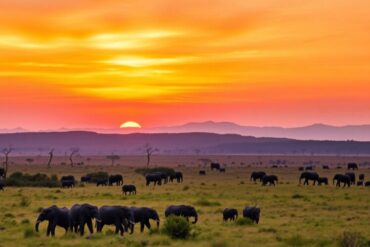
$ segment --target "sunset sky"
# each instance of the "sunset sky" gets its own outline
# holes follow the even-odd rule
[[[337,125],[370,123],[370,0],[275,1],[263,0],[254,1],[238,0],[115,0],[78,1],[53,0],[0,0],[0,128],[54,129],[62,127],[113,128],[126,121],[136,121],[144,127],[180,124],[187,122],[211,120],[218,121],[231,121],[246,125],[269,126],[300,126],[319,122]]]

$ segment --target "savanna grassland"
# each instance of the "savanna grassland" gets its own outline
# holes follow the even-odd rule
[[[93,184],[78,186],[72,189],[50,188],[9,187],[0,193],[0,246],[166,246],[208,246],[212,247],[239,246],[338,246],[343,239],[353,242],[357,240],[367,245],[370,240],[370,188],[358,187],[344,188],[335,188],[332,184],[333,174],[346,172],[344,165],[348,161],[365,162],[370,158],[315,157],[219,156],[207,157],[228,165],[225,174],[205,168],[207,176],[199,176],[198,171],[203,165],[196,156],[154,156],[151,166],[171,166],[184,173],[184,183],[171,183],[161,186],[145,186],[143,175],[135,173],[135,168],[144,166],[146,158],[137,156],[123,157],[114,166],[102,157],[91,157],[84,166],[75,167],[56,165],[49,169],[45,165],[44,158],[40,157],[31,165],[24,164],[24,157],[13,158],[9,173],[17,172],[57,174],[59,178],[63,175],[73,175],[79,180],[80,176],[90,172],[103,171],[113,174],[119,173],[123,175],[125,184],[133,184],[137,185],[138,195],[124,196],[119,186],[97,187]],[[53,238],[46,238],[46,222],[42,223],[39,234],[34,231],[34,224],[40,208],[54,205],[69,207],[76,203],[86,203],[101,205],[146,206],[155,208],[159,213],[162,225],[165,220],[164,213],[166,207],[173,204],[187,204],[195,206],[199,215],[199,222],[193,226],[191,237],[186,240],[174,240],[165,235],[155,231],[140,233],[138,224],[133,235],[126,234],[122,237],[113,235],[114,226],[106,226],[101,234],[81,237],[70,233],[65,234],[63,229],[57,228],[57,236]],[[245,205],[256,205],[261,208],[261,219],[259,225],[240,225],[222,222],[222,210],[227,207],[237,208],[240,216]],[[313,162],[318,173],[329,178],[329,186],[304,186],[298,184],[299,171],[297,167],[308,161]],[[279,184],[275,187],[256,184],[249,180],[250,172],[260,170],[279,176]],[[286,164],[278,168],[271,168],[271,160],[286,160]],[[364,173],[366,180],[370,180],[370,169],[362,166],[356,174]],[[323,164],[332,166],[330,170],[321,170]],[[341,162],[343,169],[335,168]],[[346,238],[342,237],[344,232],[349,232]]]

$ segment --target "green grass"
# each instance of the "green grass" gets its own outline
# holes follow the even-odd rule
[[[138,195],[129,197],[123,196],[120,186],[96,187],[93,183],[71,189],[23,187],[9,187],[0,193],[0,246],[46,246],[84,246],[169,246],[180,247],[202,246],[206,247],[273,246],[368,246],[370,239],[370,189],[362,187],[336,188],[332,185],[318,187],[298,185],[299,171],[295,168],[281,168],[275,169],[260,167],[228,167],[227,173],[212,172],[207,168],[207,176],[198,176],[198,166],[176,168],[184,173],[184,183],[171,183],[161,186],[145,186],[144,177],[128,166],[89,166],[73,168],[62,166],[49,169],[35,165],[31,167],[13,166],[11,172],[27,170],[27,174],[45,173],[49,175],[55,174],[59,177],[68,174],[74,175],[78,180],[81,175],[106,170],[110,173],[120,173],[124,175],[124,183],[137,185]],[[40,225],[40,233],[34,232],[34,223],[41,208],[45,208],[54,205],[70,207],[74,204],[86,202],[99,206],[107,205],[140,206],[152,207],[157,210],[161,219],[161,229],[165,223],[164,211],[168,205],[187,204],[195,206],[199,215],[198,223],[192,227],[189,237],[185,240],[176,240],[157,230],[153,221],[151,231],[146,230],[141,234],[137,224],[134,234],[121,237],[113,234],[114,228],[106,225],[102,234],[96,234],[92,237],[81,237],[71,233],[65,234],[63,229],[57,227],[56,238],[46,238],[46,221]],[[249,181],[249,174],[255,170],[264,170],[268,173],[279,175],[279,186],[262,186]],[[260,224],[251,224],[242,218],[242,209],[246,206],[256,205],[261,208]],[[239,209],[239,222],[222,222],[222,212],[225,207]],[[319,170],[319,174],[331,178],[334,173],[345,172],[345,170]],[[362,169],[357,173],[365,173],[366,178],[370,178],[370,169]],[[169,158],[174,165],[178,158],[175,156]]]

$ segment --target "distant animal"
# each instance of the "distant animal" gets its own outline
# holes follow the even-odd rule
[[[362,180],[357,182],[357,186],[363,186],[364,185],[364,181]]]
[[[299,184],[301,184],[302,179],[304,179],[304,183],[302,184],[306,185],[309,185],[309,181],[313,181],[313,185],[315,185],[318,181],[319,177],[318,173],[314,172],[304,172],[302,173],[301,174],[299,180]]]
[[[97,188],[99,186],[107,186],[108,184],[108,179],[106,178],[98,178],[96,181]]]
[[[260,208],[254,207],[245,207],[243,211],[243,217],[248,218],[257,224],[259,223],[260,217]]]
[[[265,175],[262,179],[262,185],[264,186],[268,184],[276,186],[274,185],[276,185],[278,181],[278,177],[274,175]]]
[[[120,206],[103,206],[99,208],[98,212],[100,219],[101,220],[96,223],[97,228],[97,232],[102,232],[104,225],[114,225],[115,227],[115,232],[116,234],[120,233],[121,236],[123,236],[125,229],[131,228],[131,234],[133,233],[134,221],[134,217],[132,212],[128,207]]]
[[[337,166],[336,169],[342,169],[342,167],[341,166]]]
[[[318,185],[322,185],[323,184],[328,185],[328,178],[326,177],[319,177],[317,181],[318,183]]]
[[[358,166],[357,163],[348,163],[347,165],[347,169],[350,170],[350,169],[354,170],[358,170]]]
[[[329,166],[325,165],[324,166],[323,164],[322,169],[326,169],[326,170],[330,169]]]
[[[70,210],[70,225],[71,231],[78,232],[79,232],[82,237],[84,234],[84,230],[86,223],[87,225],[89,230],[92,235],[93,231],[93,225],[92,221],[95,217],[97,223],[101,222],[101,219],[100,219],[98,207],[88,204],[74,204]]]
[[[298,170],[300,171],[304,171],[304,167],[299,167]]]
[[[365,175],[364,174],[360,174],[359,176],[359,180],[364,180],[365,179]]]
[[[183,176],[182,172],[176,172],[172,174],[171,173],[169,180],[170,178],[171,183],[172,182],[176,179],[177,182],[179,183],[183,182]]]
[[[151,182],[152,183],[154,184],[154,186],[156,185],[160,185],[158,186],[162,185],[162,179],[161,174],[155,173],[150,173],[145,176],[146,180],[146,186],[149,186]]]
[[[90,183],[92,181],[92,177],[90,176],[82,176],[80,180],[82,184],[83,183]]]
[[[220,167],[219,172],[225,173],[226,172],[226,168],[221,168]]]
[[[351,178],[347,175],[340,174],[336,174],[333,179],[333,184],[334,184],[336,180],[336,187],[340,187],[341,185],[341,183],[343,183],[343,187],[348,186],[346,187],[350,187],[351,183]]]
[[[64,188],[73,188],[74,186],[74,182],[69,180],[62,180],[61,183],[61,187]]]
[[[169,206],[165,211],[165,217],[169,217],[171,215],[182,216],[186,218],[189,222],[189,218],[192,217],[194,218],[193,224],[196,224],[198,220],[198,215],[194,207],[186,205],[171,205],[173,206]]]
[[[276,165],[272,165],[272,168],[278,168],[278,166]]]
[[[356,177],[355,173],[351,172],[347,172],[345,175],[349,176],[351,180],[351,185],[354,185],[356,182]]]
[[[114,184],[116,184],[118,186],[123,185],[123,176],[118,174],[116,175],[110,175],[108,179],[110,187],[111,186]]]
[[[135,194],[136,196],[136,186],[131,184],[127,184],[129,185],[124,185],[122,186],[122,190],[125,195],[127,195],[128,192],[130,194],[128,195]]]
[[[313,166],[307,166],[306,165],[305,170],[313,170],[314,169]]]
[[[262,171],[257,171],[259,172],[252,172],[250,178],[251,182],[253,180],[255,183],[258,180],[262,181],[262,179],[266,174],[266,173]]]
[[[235,221],[238,217],[238,213],[237,209],[231,208],[225,208],[223,212],[223,221],[225,221],[225,222],[229,220],[231,221]]]
[[[199,173],[199,175],[203,176],[206,175],[206,171],[204,170],[200,170]]]
[[[365,187],[370,187],[370,181],[366,181],[368,182],[365,182]]]
[[[60,208],[54,205],[50,207],[45,209],[42,209],[36,221],[35,228],[36,232],[40,231],[39,230],[39,224],[44,221],[48,221],[48,225],[46,235],[49,236],[55,236],[55,230],[56,226],[58,226],[64,228],[66,232],[68,231],[70,224],[70,218],[69,209],[65,208]]]
[[[211,170],[217,169],[215,170],[220,170],[221,166],[219,163],[213,163],[212,161],[211,166]]]
[[[0,181],[0,190],[3,191],[4,191],[5,183],[2,181]]]
[[[140,231],[143,232],[145,226],[149,229],[151,229],[150,220],[152,220],[156,221],[157,229],[159,229],[160,224],[160,220],[157,211],[151,208],[143,207],[138,208],[134,207],[129,208],[132,212],[134,216],[134,223],[140,223]],[[134,230],[133,228],[132,231]]]
[[[62,176],[61,181],[62,186],[63,188],[66,187],[74,187],[75,185],[75,181],[76,181],[74,177],[75,176],[70,175],[68,176]],[[64,187],[63,185],[64,183]]]

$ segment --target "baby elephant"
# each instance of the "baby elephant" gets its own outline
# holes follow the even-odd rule
[[[225,221],[225,222],[229,220],[231,221],[235,221],[238,217],[238,211],[236,209],[232,208],[225,208],[223,212],[223,221]]]
[[[319,177],[317,181],[318,183],[318,185],[322,185],[323,184],[328,185],[328,178],[326,177]]]
[[[125,195],[127,195],[128,192],[130,194],[128,195],[135,194],[136,196],[136,186],[131,184],[127,185],[123,185],[122,187],[122,190]]]
[[[243,211],[243,217],[248,218],[257,224],[259,223],[260,215],[260,208],[252,207],[245,207]]]

